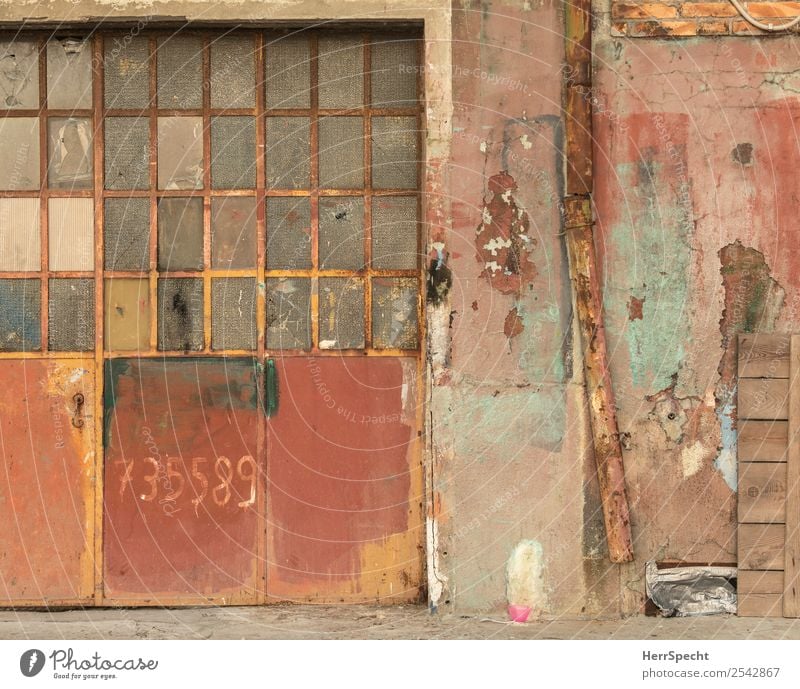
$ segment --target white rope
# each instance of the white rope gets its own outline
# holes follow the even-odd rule
[[[743,5],[737,0],[729,0],[745,20],[757,28],[766,31],[776,32],[790,29],[800,23],[800,15],[784,24],[776,26],[771,23],[764,23],[753,17]]]

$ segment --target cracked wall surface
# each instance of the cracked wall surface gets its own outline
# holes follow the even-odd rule
[[[609,35],[609,3],[603,3],[595,40],[595,94],[602,106],[595,111],[596,211],[603,273],[607,332],[621,431],[630,435],[625,461],[637,561],[624,569],[624,612],[640,612],[643,598],[642,568],[648,559],[706,563],[736,563],[736,335],[741,332],[798,330],[799,285],[798,218],[793,211],[793,171],[800,161],[797,139],[797,48],[792,38],[742,38],[633,41]]]

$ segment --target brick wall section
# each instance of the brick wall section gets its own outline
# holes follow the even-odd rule
[[[613,0],[612,5],[612,34],[617,36],[640,37],[683,37],[717,35],[757,35],[771,33],[757,29],[743,19],[735,8],[728,0],[714,1],[682,1],[678,0],[634,2],[627,0]],[[772,2],[747,2],[743,3],[753,17],[767,23],[772,19],[776,25],[785,23],[800,14],[800,1],[776,1]],[[790,31],[797,32],[799,27],[795,27]]]

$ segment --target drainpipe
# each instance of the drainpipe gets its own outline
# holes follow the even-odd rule
[[[592,144],[592,77],[591,0],[568,0],[565,4],[565,58],[562,103],[565,117],[566,157],[564,216],[570,275],[583,349],[583,361],[593,445],[610,560],[615,563],[630,562],[634,558],[621,447],[613,392],[609,370],[597,260],[593,234],[592,191],[593,187]]]

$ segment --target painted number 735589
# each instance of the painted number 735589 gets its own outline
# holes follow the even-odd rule
[[[235,462],[224,456],[217,457],[213,462],[204,457],[193,457],[187,463],[176,457],[169,457],[165,460],[148,457],[138,460],[117,460],[116,464],[121,465],[122,471],[119,490],[120,498],[124,498],[128,486],[135,497],[144,502],[156,502],[176,507],[179,501],[191,504],[196,513],[205,500],[219,507],[224,507],[234,500],[239,508],[246,509],[255,503],[257,475],[257,466],[252,456],[245,455]]]

